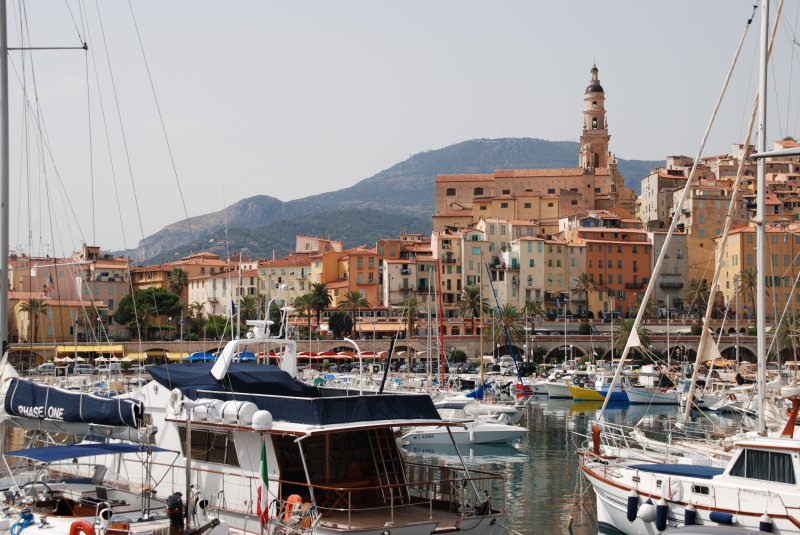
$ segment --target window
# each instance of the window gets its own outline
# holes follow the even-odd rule
[[[547,190],[548,194],[555,194],[555,190],[554,188],[550,188]]]
[[[529,262],[529,267],[535,267],[535,261],[534,259],[530,259]],[[800,293],[797,294],[800,296]]]
[[[502,202],[500,207],[504,209],[505,209],[509,207],[509,203],[507,202]]]
[[[526,209],[530,209],[532,206],[532,204],[528,202],[529,203],[524,203],[523,206]]]
[[[196,429],[192,429],[191,438],[191,456],[193,460],[229,465],[234,466],[239,466],[238,459],[235,448],[235,444],[227,432],[221,432]],[[185,426],[179,426],[179,432],[181,439],[181,447],[185,448],[186,437]]]
[[[745,449],[740,455],[730,473],[732,476],[791,484],[795,484],[795,477],[791,455],[786,453]]]
[[[549,209],[550,208],[554,207],[554,203],[553,202],[549,202],[548,205]]]
[[[491,235],[495,235],[495,226],[494,224],[490,224],[489,229],[490,232],[488,233]]]
[[[447,196],[455,196],[456,194],[456,189],[454,188],[447,188],[446,193]]]
[[[617,263],[617,267],[618,269],[622,269],[622,260],[618,260]]]
[[[485,205],[480,205],[479,209],[482,211],[483,211],[487,210],[487,206]]]
[[[510,190],[508,189],[503,189],[502,192],[503,195],[510,195]]]
[[[484,192],[483,188],[477,187],[475,188],[474,189],[474,195],[477,196],[481,196],[485,193]]]
[[[472,247],[472,254],[475,255],[480,255],[481,251],[481,248],[479,247]]]

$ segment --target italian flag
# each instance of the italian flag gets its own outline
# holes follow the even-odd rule
[[[269,481],[268,476],[267,455],[265,442],[262,437],[260,471],[261,480],[258,489],[258,497],[257,512],[262,526],[267,525],[269,519],[268,512],[268,489]]]

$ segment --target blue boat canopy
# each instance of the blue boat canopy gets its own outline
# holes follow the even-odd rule
[[[4,403],[4,409],[9,415],[35,419],[46,419],[70,422],[82,422],[100,425],[139,427],[143,424],[144,414],[144,404],[140,401],[122,397],[107,398],[87,393],[68,391],[51,385],[43,385],[19,378],[12,378],[9,384]]]
[[[136,444],[122,443],[89,443],[64,446],[55,446],[18,450],[4,453],[5,456],[21,457],[44,462],[51,462],[90,456],[105,455],[111,455],[143,452],[144,446]],[[169,452],[178,453],[170,450],[149,445],[148,450],[155,452]]]
[[[429,394],[367,393],[361,394],[353,390],[324,388],[308,385],[294,379],[286,372],[273,365],[259,365],[236,363],[231,364],[224,379],[218,382],[211,374],[212,364],[201,363],[190,366],[171,364],[147,367],[148,372],[155,380],[169,390],[177,388],[190,399],[211,398],[227,401],[250,401],[260,409],[271,411],[274,420],[317,425],[362,421],[409,420],[441,420]]]
[[[654,464],[643,464],[631,465],[630,468],[646,472],[677,476],[692,477],[704,479],[711,479],[715,476],[722,474],[725,468],[695,465],[656,463]]]

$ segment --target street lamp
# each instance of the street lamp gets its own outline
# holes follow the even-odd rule
[[[172,338],[172,317],[168,317],[168,337],[171,338]]]

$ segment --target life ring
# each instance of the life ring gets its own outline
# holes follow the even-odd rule
[[[297,494],[292,494],[286,500],[284,516],[284,520],[288,520],[292,517],[292,512],[296,504],[297,505],[302,504],[303,500],[301,496]],[[74,535],[71,532],[70,535]],[[93,533],[88,535],[94,535]]]
[[[729,396],[729,400],[732,401],[736,401],[737,399],[736,395],[734,394],[730,394]]]
[[[69,535],[77,535],[82,532],[85,535],[95,535],[95,530],[93,525],[88,522],[83,520],[73,522],[70,526]]]

